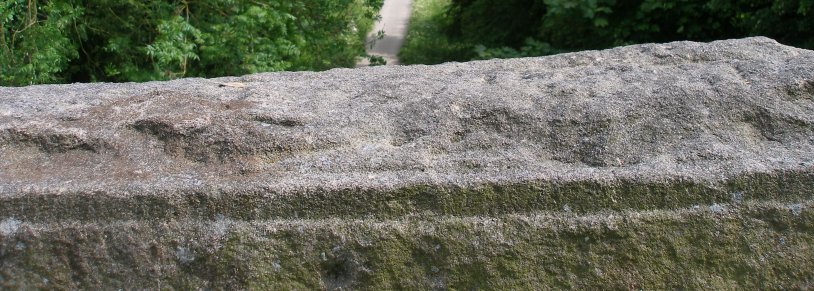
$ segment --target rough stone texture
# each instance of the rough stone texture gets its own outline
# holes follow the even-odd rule
[[[814,287],[814,97],[814,52],[781,45],[765,37],[707,43],[682,42],[640,45],[546,57],[422,66],[339,69],[317,73],[277,73],[213,79],[193,79],[137,84],[81,84],[0,88],[0,288],[114,288],[315,289],[357,288],[460,289],[623,288],[665,289],[686,288],[806,289]]]

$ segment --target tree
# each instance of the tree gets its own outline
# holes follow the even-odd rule
[[[61,82],[128,81],[162,80],[191,76],[208,77],[288,70],[322,70],[340,66],[353,67],[356,57],[364,54],[364,39],[382,4],[382,0],[306,0],[302,1],[274,0],[267,1],[233,0],[190,1],[184,0],[0,0],[0,58],[2,62],[0,85],[20,85]]]
[[[621,45],[650,42],[664,42],[680,40],[706,41],[759,35],[773,38],[785,44],[810,49],[814,48],[814,18],[810,15],[814,9],[814,0],[681,0],[677,1],[649,0],[621,1],[617,0],[453,0],[446,14],[449,18],[448,37],[472,44],[480,58],[528,56],[591,49],[601,49]]]

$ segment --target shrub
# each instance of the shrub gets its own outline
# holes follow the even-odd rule
[[[478,58],[529,56],[590,49],[599,49],[628,44],[682,40],[707,41],[760,35],[770,37],[786,44],[810,49],[814,48],[814,18],[810,15],[814,9],[814,0],[682,0],[678,1],[646,0],[625,1],[613,0],[451,0],[443,23],[447,23],[446,32],[451,39],[457,39],[461,43],[471,44],[471,49],[476,50]]]
[[[298,1],[280,0],[262,1],[240,0],[181,1],[155,0],[0,0],[0,58],[2,62],[0,85],[20,85],[72,81],[135,81],[162,80],[190,76],[210,77],[287,70],[322,70],[340,66],[349,67],[354,65],[357,57],[364,53],[364,40],[382,4],[383,0],[312,0]]]

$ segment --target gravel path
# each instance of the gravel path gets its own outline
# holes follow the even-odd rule
[[[376,23],[368,39],[371,40],[376,37],[377,32],[384,31],[384,38],[375,41],[375,45],[371,48],[367,48],[368,54],[381,56],[387,61],[387,65],[399,65],[397,55],[406,35],[411,9],[412,0],[386,0],[381,10],[382,20]],[[364,66],[368,64],[368,60],[364,59],[359,65]]]

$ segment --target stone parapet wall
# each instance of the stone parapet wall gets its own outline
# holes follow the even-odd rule
[[[53,288],[384,289],[693,288],[810,288],[814,281],[814,134],[814,52],[785,46],[764,37],[706,43],[683,42],[641,45],[544,57],[435,65],[339,69],[316,73],[275,73],[213,79],[183,79],[168,82],[58,85],[0,88],[0,288]]]

